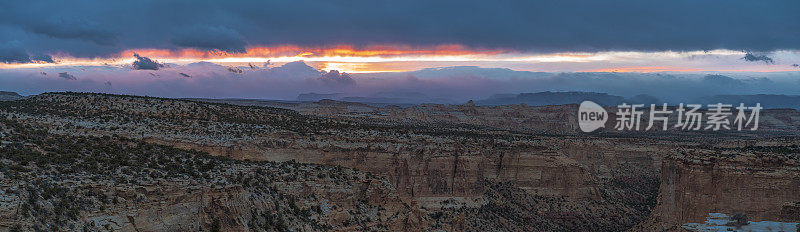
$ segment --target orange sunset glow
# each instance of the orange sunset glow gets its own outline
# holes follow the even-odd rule
[[[386,58],[416,56],[459,56],[482,55],[493,55],[511,52],[507,50],[498,50],[470,49],[460,45],[445,45],[423,48],[417,48],[409,46],[390,46],[386,45],[358,48],[351,46],[343,45],[324,48],[302,47],[291,45],[283,46],[259,47],[253,47],[247,48],[247,53],[232,53],[221,51],[206,51],[194,49],[170,50],[159,49],[129,50],[121,53],[120,57],[132,57],[134,53],[144,56],[151,57],[156,57],[164,59],[214,59],[237,58],[265,58],[298,57],[312,58],[319,57],[381,57]]]
[[[78,58],[65,54],[53,54],[55,63],[36,62],[26,63],[0,63],[0,68],[33,68],[71,66],[126,66],[135,60],[134,54],[150,58],[159,62],[182,65],[198,62],[209,62],[229,66],[247,66],[251,63],[268,63],[276,65],[289,62],[304,61],[317,68],[328,71],[335,70],[351,73],[396,72],[448,66],[511,67],[516,70],[527,71],[609,72],[638,72],[642,73],[663,72],[687,72],[710,71],[750,72],[793,71],[789,69],[755,65],[751,67],[725,68],[691,62],[697,56],[740,57],[745,53],[739,51],[721,50],[686,52],[628,52],[532,53],[503,49],[486,49],[472,48],[460,45],[449,44],[425,47],[402,45],[351,46],[341,45],[326,47],[304,47],[293,45],[248,47],[245,52],[236,53],[216,50],[184,49],[130,49],[107,58]],[[662,65],[641,65],[651,61]],[[675,66],[662,64],[674,60]],[[547,66],[536,64],[554,64]]]

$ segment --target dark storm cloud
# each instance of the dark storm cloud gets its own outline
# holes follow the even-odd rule
[[[58,73],[58,77],[59,77],[69,80],[77,80],[77,78],[75,76],[70,74],[66,72],[60,72],[62,73]]]
[[[0,44],[0,63],[26,63],[37,62],[54,63],[54,61],[50,55],[36,55],[32,56],[23,48],[21,43],[17,41],[12,41],[4,44]]]
[[[290,1],[194,1],[188,0],[166,1],[102,1],[98,0],[48,1],[11,0],[0,2],[0,28],[0,42],[16,40],[25,41],[26,50],[49,54],[59,51],[78,56],[99,56],[110,55],[125,49],[142,48],[172,49],[190,47],[201,49],[240,52],[247,46],[294,44],[304,46],[395,44],[422,46],[446,44],[463,44],[471,47],[502,48],[530,51],[674,50],[730,49],[734,50],[765,51],[800,48],[800,13],[800,1],[792,0],[763,1],[743,0],[692,0],[658,1],[624,0],[607,1],[585,0],[543,1],[500,1],[454,0],[432,1],[423,0],[393,1],[358,0],[346,1],[304,0]]]
[[[181,30],[177,33],[176,37],[171,40],[173,44],[181,47],[196,48],[206,50],[215,50],[236,53],[242,53],[247,52],[245,48],[246,44],[242,39],[242,36],[237,32],[228,28],[217,26],[200,25],[186,28]]]
[[[5,63],[30,63],[31,61],[30,57],[26,50],[22,48],[20,43],[16,41],[14,41],[4,44],[0,44],[0,62]]]
[[[47,55],[36,55],[31,57],[31,60],[36,61],[48,63],[55,63],[55,62],[52,57],[53,56]]]
[[[31,31],[37,33],[60,39],[74,39],[88,41],[100,45],[112,45],[116,42],[116,38],[114,34],[101,28],[99,23],[93,22],[83,21],[65,18],[53,19],[41,22],[34,22],[29,27]]]
[[[226,70],[232,73],[241,74],[243,73],[243,70],[241,68],[235,67],[227,67]]]
[[[774,60],[770,57],[766,55],[758,55],[751,53],[746,53],[746,55],[741,59],[743,59],[750,62],[757,62],[762,61],[768,64],[774,64]]]
[[[159,63],[147,57],[144,57],[137,54],[134,54],[137,60],[132,63],[133,69],[140,70],[157,70],[164,67],[164,64]]]

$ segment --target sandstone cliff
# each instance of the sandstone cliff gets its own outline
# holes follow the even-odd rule
[[[749,146],[744,148],[688,149],[681,154],[665,158],[661,170],[661,184],[658,197],[658,203],[647,223],[640,230],[675,230],[682,224],[703,222],[709,213],[725,213],[731,215],[738,213],[745,213],[750,221],[783,221],[796,222],[800,221],[800,213],[796,210],[800,197],[800,161],[796,146]]]

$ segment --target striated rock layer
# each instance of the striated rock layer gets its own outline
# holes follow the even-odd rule
[[[800,201],[800,157],[797,146],[751,146],[742,148],[688,149],[682,154],[665,158],[661,170],[661,184],[658,197],[658,203],[648,222],[638,229],[645,230],[676,230],[679,225],[687,223],[702,223],[709,213],[724,213],[728,214],[745,213],[750,221],[777,221],[796,222],[800,221],[800,213],[797,206]]]
[[[521,106],[425,105],[406,108],[358,106],[337,102],[322,102],[296,111],[276,108],[105,94],[49,93],[17,101],[0,102],[0,112],[8,125],[24,125],[42,130],[36,133],[81,138],[124,138],[221,157],[237,165],[220,167],[213,172],[184,170],[200,182],[185,184],[180,178],[151,182],[186,165],[148,167],[144,173],[138,166],[130,180],[147,180],[133,185],[122,180],[94,180],[88,188],[105,189],[125,204],[106,203],[82,209],[80,217],[62,225],[81,225],[87,222],[123,229],[188,230],[218,226],[227,230],[254,228],[309,230],[432,230],[603,231],[672,229],[687,222],[699,222],[710,212],[746,212],[753,219],[790,220],[798,214],[798,200],[789,195],[797,190],[797,137],[776,138],[779,132],[789,135],[798,131],[796,110],[765,112],[764,133],[658,132],[601,132],[590,134],[576,134],[574,123],[575,105],[536,107]],[[31,217],[45,214],[20,214],[13,211],[28,198],[17,182],[3,188],[14,193],[0,200],[11,202],[4,225],[12,225],[21,215]],[[27,170],[33,164],[13,160],[5,170]],[[269,175],[254,175],[246,168],[260,165],[274,171]],[[70,155],[73,147],[94,147],[68,145],[52,154]],[[116,176],[128,169],[110,169],[102,175]],[[46,217],[26,222],[36,225],[55,220]],[[55,202],[30,204],[46,210]],[[61,184],[62,176],[44,178]],[[260,189],[251,187],[257,183],[270,187]],[[41,179],[30,173],[29,180]],[[76,191],[86,188],[75,184]],[[62,168],[80,169],[67,165]]]

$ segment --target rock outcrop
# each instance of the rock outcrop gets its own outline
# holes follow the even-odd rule
[[[24,97],[15,92],[1,91],[0,92],[0,101],[12,101],[17,100],[25,98]]]
[[[659,190],[658,203],[648,222],[643,225],[643,230],[673,230],[686,223],[702,223],[709,213],[723,213],[731,215],[738,213],[745,213],[750,221],[777,221],[800,222],[800,213],[796,210],[800,197],[800,158],[797,154],[797,146],[758,146],[752,147],[725,149],[689,149],[682,154],[665,158],[661,170],[661,185]]]

